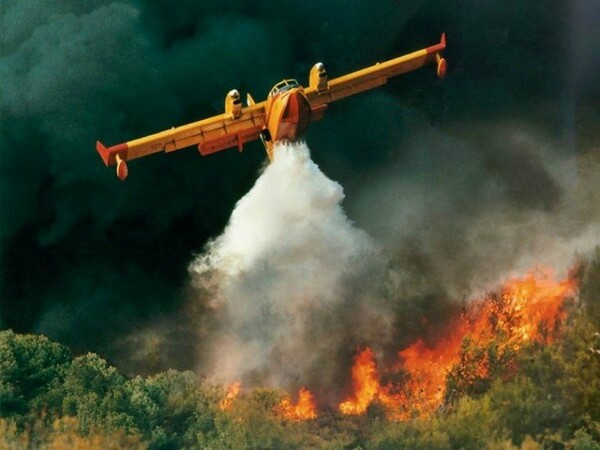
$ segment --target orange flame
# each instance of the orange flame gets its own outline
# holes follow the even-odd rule
[[[228,387],[226,395],[219,403],[219,407],[221,411],[225,411],[230,409],[233,402],[238,396],[240,392],[241,388],[241,384],[239,381],[233,383]]]
[[[437,342],[427,342],[420,339],[398,352],[398,363],[393,367],[380,372],[377,366],[376,355],[370,348],[358,349],[351,369],[353,393],[339,405],[340,412],[346,415],[362,415],[376,402],[383,407],[388,418],[395,420],[408,420],[414,417],[426,417],[434,414],[447,399],[446,387],[448,379],[452,379],[459,394],[466,392],[480,380],[487,380],[501,368],[501,376],[511,375],[516,367],[515,353],[528,342],[551,343],[559,334],[566,315],[563,305],[565,299],[575,294],[577,287],[574,278],[556,281],[551,271],[544,269],[537,269],[520,278],[508,279],[499,290],[481,299],[470,302],[461,315],[450,320],[448,326],[438,332]],[[303,387],[299,390],[296,403],[287,395],[273,411],[282,419],[294,421],[317,419],[317,410],[313,396],[309,390]],[[232,383],[219,405],[221,410],[229,410],[240,392],[241,382]],[[394,382],[381,382],[393,378]]]
[[[316,407],[314,403],[313,394],[305,388],[303,387],[299,390],[297,403],[294,405],[290,397],[285,397],[277,407],[275,412],[281,417],[288,420],[297,421],[309,420],[317,418]]]
[[[356,355],[354,359],[354,364],[352,368],[352,375],[354,390],[354,397],[345,401],[339,405],[339,409],[343,414],[352,415],[358,415],[363,414],[379,392],[380,389],[379,378],[373,352],[367,347]]]
[[[554,281],[552,272],[547,269],[538,269],[537,273],[532,271],[522,278],[509,280],[504,286],[502,294],[502,309],[497,312],[498,320],[498,326],[503,328],[512,344],[517,345],[532,340],[544,343],[550,343],[556,335],[559,326],[566,317],[566,312],[562,309],[563,301],[566,297],[574,295],[576,288],[575,280],[568,278],[559,282]]]
[[[353,415],[363,414],[376,399],[385,407],[389,417],[398,420],[406,420],[416,415],[421,417],[433,414],[443,403],[446,396],[446,380],[451,371],[455,371],[462,382],[468,385],[478,379],[489,377],[490,362],[484,349],[493,342],[498,344],[496,358],[505,358],[508,368],[510,356],[527,342],[551,343],[567,314],[562,308],[564,299],[576,293],[576,282],[572,279],[555,281],[552,272],[546,269],[539,269],[528,273],[523,277],[508,280],[498,294],[489,296],[471,303],[468,310],[450,324],[436,343],[427,345],[424,341],[418,340],[398,353],[400,361],[398,367],[404,376],[401,383],[381,385],[374,354],[369,348],[359,351],[354,360],[352,371],[354,394],[338,406],[342,414]],[[463,344],[466,338],[482,351],[467,354]]]

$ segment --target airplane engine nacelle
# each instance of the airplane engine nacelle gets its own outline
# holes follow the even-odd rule
[[[312,67],[309,76],[309,84],[310,88],[316,88],[317,92],[327,91],[328,87],[328,79],[326,70],[323,63],[319,62]]]
[[[235,89],[229,92],[226,96],[225,101],[225,114],[230,116],[232,119],[236,119],[240,117],[242,113],[242,103],[239,92]]]

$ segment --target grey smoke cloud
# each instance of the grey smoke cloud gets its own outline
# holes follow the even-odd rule
[[[538,265],[546,265],[564,274],[573,266],[576,255],[587,256],[600,242],[600,199],[598,195],[598,148],[588,148],[585,154],[573,155],[570,149],[565,149],[565,141],[538,130],[522,121],[508,120],[503,123],[482,121],[463,125],[458,129],[437,129],[425,128],[414,134],[401,160],[389,170],[381,171],[376,181],[364,186],[360,199],[351,208],[358,213],[357,221],[385,246],[404,255],[408,254],[428,261],[427,270],[423,270],[421,276],[428,278],[432,286],[439,285],[454,299],[480,294],[493,287],[507,276],[521,273]]]

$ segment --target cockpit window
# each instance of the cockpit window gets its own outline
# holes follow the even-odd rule
[[[282,92],[284,92],[290,89],[294,88],[299,87],[299,83],[294,79],[287,79],[289,80],[284,80],[276,84],[272,89],[269,94],[269,97],[272,97]]]

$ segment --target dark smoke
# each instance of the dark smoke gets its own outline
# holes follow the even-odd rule
[[[356,52],[341,52],[344,46],[380,28],[392,29],[409,16],[410,9],[390,9],[391,1],[367,23],[362,23],[366,7],[340,8],[344,2],[333,2],[317,21],[308,19],[319,7],[317,2],[306,2],[301,6],[266,3],[249,11],[240,1],[218,6],[200,2],[165,3],[87,1],[41,3],[32,1],[8,1],[1,5],[0,86],[2,184],[0,197],[4,212],[0,232],[2,247],[2,319],[6,325],[21,331],[34,330],[51,334],[55,338],[89,347],[103,344],[78,335],[82,326],[94,335],[121,334],[125,324],[153,318],[155,313],[176,308],[182,297],[180,292],[191,253],[222,228],[235,201],[249,188],[265,155],[259,145],[251,145],[241,157],[232,152],[202,161],[192,151],[166,158],[159,156],[137,165],[127,184],[120,184],[101,166],[93,148],[96,138],[112,144],[221,111],[224,93],[234,86],[259,98],[282,76],[305,75],[315,59],[326,59],[355,67]],[[389,49],[391,36],[364,44],[362,59]],[[57,325],[52,317],[55,311],[61,311]],[[149,276],[154,280],[152,287],[144,285]]]
[[[449,77],[441,83],[428,68],[394,81],[380,90],[333,105],[326,118],[310,127],[308,139],[316,162],[330,178],[344,186],[347,213],[385,249],[393,269],[394,291],[405,300],[396,309],[395,342],[421,331],[410,319],[428,313],[440,321],[453,305],[445,300],[467,295],[540,257],[568,265],[573,252],[597,241],[597,180],[591,167],[598,149],[597,28],[598,5],[591,0],[530,2],[413,2],[381,1],[371,5],[343,1],[179,2],[128,0],[53,1],[9,0],[0,3],[0,277],[0,327],[44,333],[78,351],[96,350],[132,372],[194,367],[205,343],[194,341],[203,306],[189,306],[187,267],[196,252],[223,230],[237,200],[248,192],[265,157],[260,144],[250,144],[241,156],[234,150],[201,160],[193,150],[132,162],[130,179],[122,184],[101,163],[93,148],[96,139],[112,144],[221,112],[224,94],[234,87],[259,99],[281,78],[293,76],[304,82],[311,64],[323,60],[332,76],[434,43],[442,31],[448,32]]]
[[[553,141],[531,129],[510,121],[506,123],[473,123],[468,131],[466,122],[459,130],[449,129],[443,133],[429,128],[414,134],[414,139],[405,150],[403,161],[379,173],[377,180],[364,187],[355,206],[359,223],[388,248],[406,257],[423,261],[415,276],[429,278],[426,284],[431,288],[441,285],[451,298],[475,295],[492,288],[508,275],[521,273],[537,265],[552,267],[564,276],[572,265],[576,254],[585,255],[597,245],[600,234],[599,162],[597,151],[584,156],[564,156],[564,141]],[[484,135],[486,144],[481,145]]]

